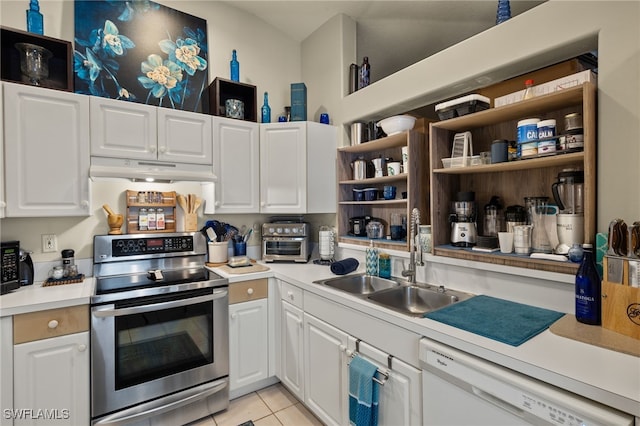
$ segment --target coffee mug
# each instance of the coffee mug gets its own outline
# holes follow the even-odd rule
[[[387,164],[387,174],[388,176],[392,176],[401,174],[401,163],[399,162],[391,162]]]
[[[386,185],[383,188],[383,196],[385,200],[391,200],[396,198],[396,186]]]
[[[321,113],[320,116],[320,123],[324,124],[328,124],[330,123],[329,114],[327,113]]]

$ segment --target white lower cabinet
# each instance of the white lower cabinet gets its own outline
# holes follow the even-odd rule
[[[379,414],[378,425],[383,426],[408,425],[419,425],[422,421],[422,403],[421,370],[414,367],[394,357],[391,357],[391,365],[389,369],[389,354],[382,351],[364,342],[359,342],[358,354],[362,357],[376,365],[380,371],[388,372],[389,377],[379,389]]]
[[[366,323],[369,316],[343,307],[338,308],[345,314],[336,319],[344,326],[340,328],[332,324],[332,314],[337,312],[318,308],[322,306],[337,306],[330,301],[323,305],[318,301],[325,300],[316,295],[304,292],[301,288],[280,280],[280,369],[278,376],[282,383],[311,411],[326,425],[349,425],[349,364],[353,356],[357,354],[377,366],[379,371],[377,377],[385,383],[379,386],[379,399],[378,424],[382,426],[419,425],[422,420],[422,397],[421,370],[384,351],[377,348],[376,344],[383,346],[387,343],[384,333],[392,333],[393,329],[380,330],[379,340],[374,336],[369,343],[359,339],[341,328],[349,328],[349,324]]]
[[[14,425],[88,425],[90,421],[89,399],[90,371],[89,332],[76,333],[14,345],[14,413]]]
[[[304,354],[305,376],[305,392],[304,404],[324,423],[328,425],[344,425],[349,424],[348,413],[348,361],[347,348],[349,336],[342,331],[306,313],[304,319]]]
[[[268,313],[267,298],[229,305],[230,325],[230,391],[234,391],[268,377]]]
[[[304,351],[303,328],[303,311],[295,306],[285,301],[281,301],[281,351],[280,355],[281,359],[280,376],[281,381],[295,397],[302,401],[304,400],[304,360],[303,355]]]

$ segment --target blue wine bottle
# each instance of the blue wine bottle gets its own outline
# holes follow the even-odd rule
[[[43,35],[43,16],[40,12],[39,4],[38,0],[30,0],[29,8],[26,12],[27,27],[27,31],[32,33],[37,34]]]
[[[239,63],[237,59],[237,53],[235,49],[232,52],[232,59],[230,62],[230,76],[232,81],[234,81],[238,82],[239,80]]]
[[[575,283],[575,315],[578,322],[593,325],[599,325],[601,322],[601,279],[598,273],[591,244],[583,244],[584,253],[582,261],[576,274]]]
[[[261,108],[262,123],[270,123],[271,121],[271,109],[268,103],[268,93],[264,91],[264,100],[263,105]]]

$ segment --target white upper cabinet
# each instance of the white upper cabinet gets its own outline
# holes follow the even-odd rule
[[[335,171],[337,131],[336,127],[312,122],[287,122],[261,125],[260,132],[260,212],[265,213],[336,213],[336,175]]]
[[[215,184],[215,213],[260,213],[260,158],[259,135],[259,124],[252,122],[213,116],[213,165],[214,173],[218,178]]]
[[[5,217],[5,208],[6,206],[4,188],[4,163],[3,159],[4,153],[4,120],[0,120],[0,218]],[[4,117],[3,114],[3,89],[4,85],[0,84],[0,117]]]
[[[5,162],[6,217],[87,216],[90,212],[89,167],[89,97],[70,93],[18,84],[4,83],[4,126]]]
[[[211,138],[212,132],[211,115],[201,114],[97,97],[91,97],[91,155],[96,156],[137,160],[154,160],[194,164],[212,164],[212,151]]]

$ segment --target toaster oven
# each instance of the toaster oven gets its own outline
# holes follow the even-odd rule
[[[266,262],[273,262],[277,261],[290,262],[307,263],[311,254],[310,227],[308,223],[302,222],[275,222],[273,223],[265,223],[262,227],[262,251],[263,255],[262,260]]]

